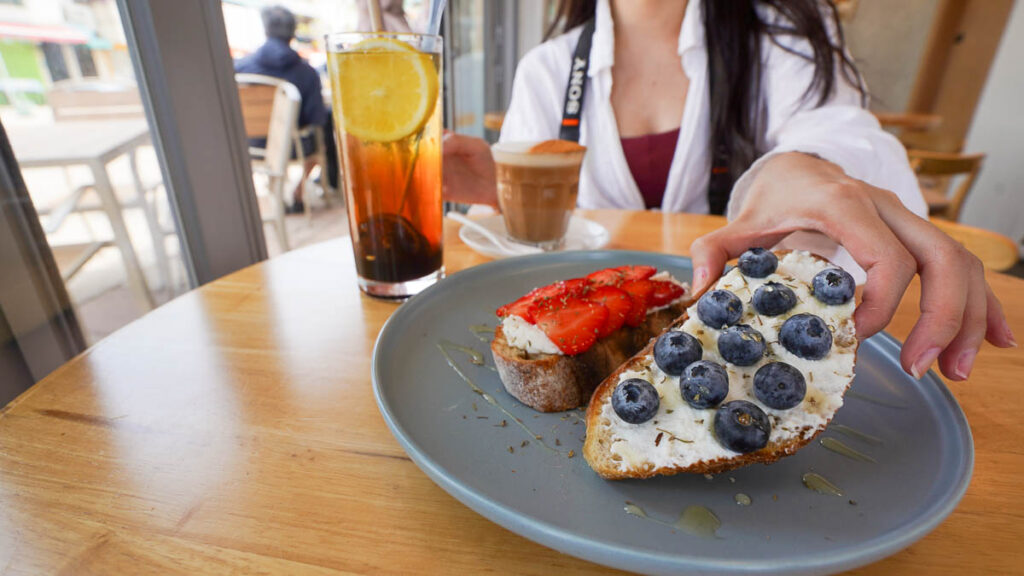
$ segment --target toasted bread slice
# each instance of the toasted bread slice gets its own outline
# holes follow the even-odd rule
[[[521,402],[541,412],[552,412],[573,409],[586,404],[597,385],[681,315],[691,301],[687,299],[661,310],[648,314],[645,321],[637,327],[624,326],[610,335],[597,341],[589,350],[573,356],[529,352],[509,345],[500,325],[496,329],[491,348],[499,375],[507,391]]]
[[[640,478],[681,473],[717,473],[758,462],[769,463],[796,452],[823,431],[843,402],[843,395],[852,381],[858,344],[853,321],[854,300],[838,305],[826,305],[813,296],[811,281],[818,272],[832,267],[825,259],[803,252],[779,251],[777,271],[764,278],[746,278],[737,267],[729,272],[713,287],[734,292],[744,305],[740,323],[752,326],[763,334],[766,342],[766,356],[746,368],[725,362],[717,347],[720,330],[707,326],[698,318],[696,302],[670,329],[689,333],[701,342],[704,359],[724,365],[728,374],[729,390],[725,401],[744,400],[757,405],[767,416],[772,428],[765,447],[744,454],[726,448],[716,437],[713,425],[717,408],[695,409],[682,398],[678,377],[665,374],[655,362],[653,341],[604,380],[595,391],[587,411],[587,434],[583,450],[587,462],[602,477],[608,479]],[[786,410],[770,409],[755,396],[752,383],[757,369],[771,361],[785,362],[800,370],[806,383],[806,394],[797,406]],[[825,357],[816,361],[795,356],[781,342],[777,332],[786,319],[800,313],[816,314],[825,321],[833,335],[831,348]],[[633,377],[653,383],[659,397],[659,408],[651,419],[639,424],[629,424],[619,417],[610,403],[617,384]],[[755,290],[769,280],[789,286],[797,296],[797,306],[774,318],[758,313],[750,302]]]

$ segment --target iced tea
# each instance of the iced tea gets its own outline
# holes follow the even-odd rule
[[[348,209],[349,223],[360,287],[370,295],[404,299],[437,281],[443,274],[442,243],[440,56],[441,39],[435,36],[383,34],[337,34],[328,36],[329,62],[335,123]]]

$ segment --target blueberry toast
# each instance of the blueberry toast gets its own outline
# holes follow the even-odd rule
[[[587,413],[587,434],[583,451],[587,462],[605,479],[642,478],[680,473],[716,473],[757,462],[768,463],[796,452],[823,430],[843,403],[843,396],[853,378],[858,343],[853,319],[855,282],[848,273],[809,253],[751,249],[671,327],[602,382],[593,395]]]

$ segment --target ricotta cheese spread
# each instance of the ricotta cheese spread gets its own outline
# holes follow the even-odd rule
[[[543,353],[561,355],[563,354],[541,329],[519,316],[510,314],[502,321],[502,330],[506,339],[511,346],[524,350],[528,353],[533,354]]]
[[[688,319],[680,329],[698,338],[703,348],[703,359],[725,365],[729,378],[729,393],[724,401],[745,400],[754,403],[768,415],[772,425],[769,442],[773,443],[811,435],[825,426],[843,403],[842,395],[853,377],[856,345],[855,327],[852,317],[855,305],[853,300],[840,305],[826,305],[811,294],[811,281],[817,273],[832,266],[803,252],[791,252],[780,259],[776,271],[764,278],[748,278],[736,267],[723,276],[714,288],[732,291],[743,302],[744,310],[739,323],[749,325],[765,336],[767,356],[751,366],[738,366],[725,362],[718,351],[717,340],[722,331],[705,325],[698,317],[696,302],[688,310]],[[650,356],[620,375],[619,382],[632,378],[643,379],[653,384],[659,395],[660,405],[654,418],[640,424],[630,424],[620,419],[607,401],[601,409],[602,424],[611,427],[611,452],[620,457],[619,468],[623,470],[649,463],[657,468],[671,466],[685,467],[704,461],[736,457],[737,453],[722,446],[714,437],[713,426],[715,409],[695,409],[680,396],[679,377],[666,375]],[[788,410],[771,409],[758,400],[753,391],[753,378],[759,367],[771,361],[782,361],[794,366],[804,375],[807,390],[803,402]],[[787,318],[800,313],[814,314],[826,322],[833,334],[833,345],[827,356],[819,360],[803,359],[789,352],[779,341],[779,330]],[[758,314],[750,302],[757,288],[770,281],[784,284],[793,290],[798,300],[797,305],[782,315],[771,317]]]

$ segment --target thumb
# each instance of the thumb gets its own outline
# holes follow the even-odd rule
[[[736,220],[717,230],[699,238],[691,244],[691,254],[694,272],[693,283],[694,294],[701,294],[721,275],[727,262],[753,247],[772,247],[790,233],[777,230],[764,230],[741,219]]]
[[[463,137],[451,131],[445,130],[442,135],[442,155],[445,156],[461,154],[464,148]]]
[[[486,141],[480,138],[451,132],[446,132],[442,138],[442,155],[451,157],[456,156],[464,156],[468,157],[477,156],[483,154],[489,154],[490,147]]]

